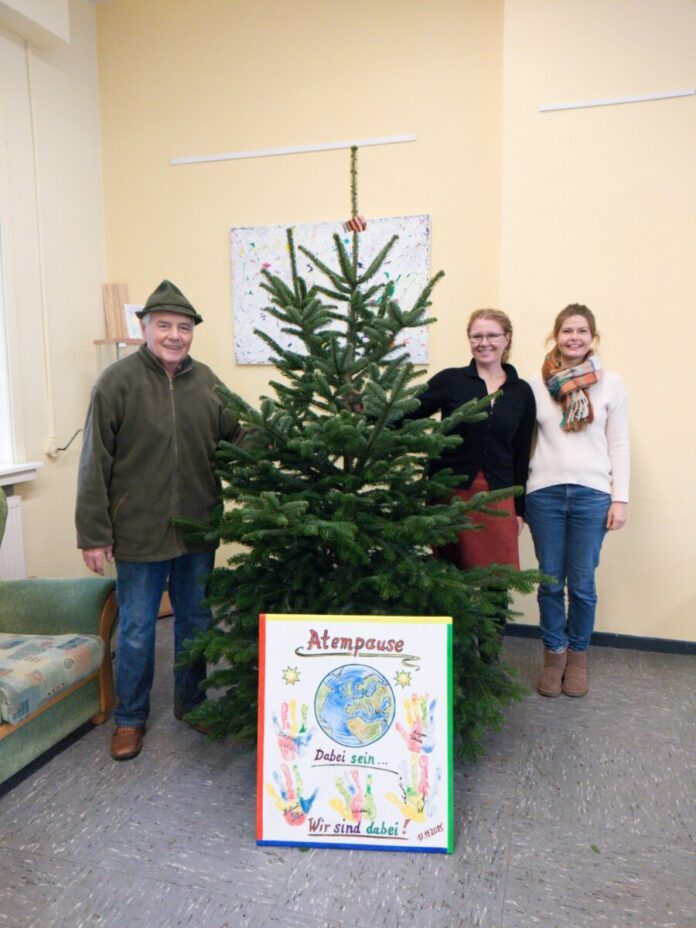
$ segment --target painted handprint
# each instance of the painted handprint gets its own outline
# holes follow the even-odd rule
[[[409,759],[410,772],[407,777],[402,777],[400,784],[401,793],[400,797],[390,792],[384,797],[397,806],[405,818],[404,829],[409,821],[423,822],[426,818],[430,786],[428,768],[428,757],[422,754],[418,757],[411,755]]]
[[[342,798],[333,798],[329,800],[329,805],[340,814],[343,819],[352,822],[360,822],[363,817],[370,822],[376,818],[376,804],[372,789],[372,775],[368,774],[364,793],[360,781],[359,771],[353,769],[349,778],[347,774],[342,777],[338,777],[335,782],[336,788]]]
[[[306,704],[302,705],[298,722],[297,705],[296,700],[290,700],[290,703],[284,702],[281,707],[281,718],[279,722],[276,712],[272,717],[279,749],[283,760],[292,761],[298,756],[302,754],[303,750],[311,739],[312,733],[307,727],[307,718],[308,708]]]
[[[272,799],[277,808],[281,811],[286,822],[293,827],[303,824],[317,794],[317,788],[309,798],[302,797],[303,784],[298,767],[293,764],[292,775],[287,764],[281,764],[282,778],[276,770],[273,775],[276,786],[266,783],[266,792]]]
[[[428,694],[421,696],[413,693],[410,699],[405,699],[403,704],[405,709],[407,729],[403,727],[400,722],[396,722],[396,727],[410,751],[416,754],[423,752],[430,753],[434,747],[434,712],[436,704],[435,698],[428,704]]]

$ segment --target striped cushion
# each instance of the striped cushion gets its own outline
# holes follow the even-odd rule
[[[15,725],[62,691],[97,671],[100,667],[103,658],[104,644],[101,638],[95,635],[61,635],[53,636],[31,635],[16,635],[0,633],[0,719]]]

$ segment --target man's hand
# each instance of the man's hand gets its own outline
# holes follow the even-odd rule
[[[104,575],[105,566],[105,562],[113,563],[114,559],[113,552],[113,548],[110,544],[109,546],[82,550],[83,559],[87,567],[92,571],[102,576]]]

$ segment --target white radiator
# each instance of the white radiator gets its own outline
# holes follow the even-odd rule
[[[21,496],[14,495],[7,498],[8,508],[8,514],[4,536],[0,545],[0,579],[23,579],[27,577],[23,537],[21,510]]]

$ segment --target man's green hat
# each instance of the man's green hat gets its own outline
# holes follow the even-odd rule
[[[135,314],[142,319],[147,313],[160,311],[181,314],[191,317],[194,321],[194,325],[201,323],[203,319],[184,295],[173,283],[165,279],[148,298],[142,310],[140,310]]]

